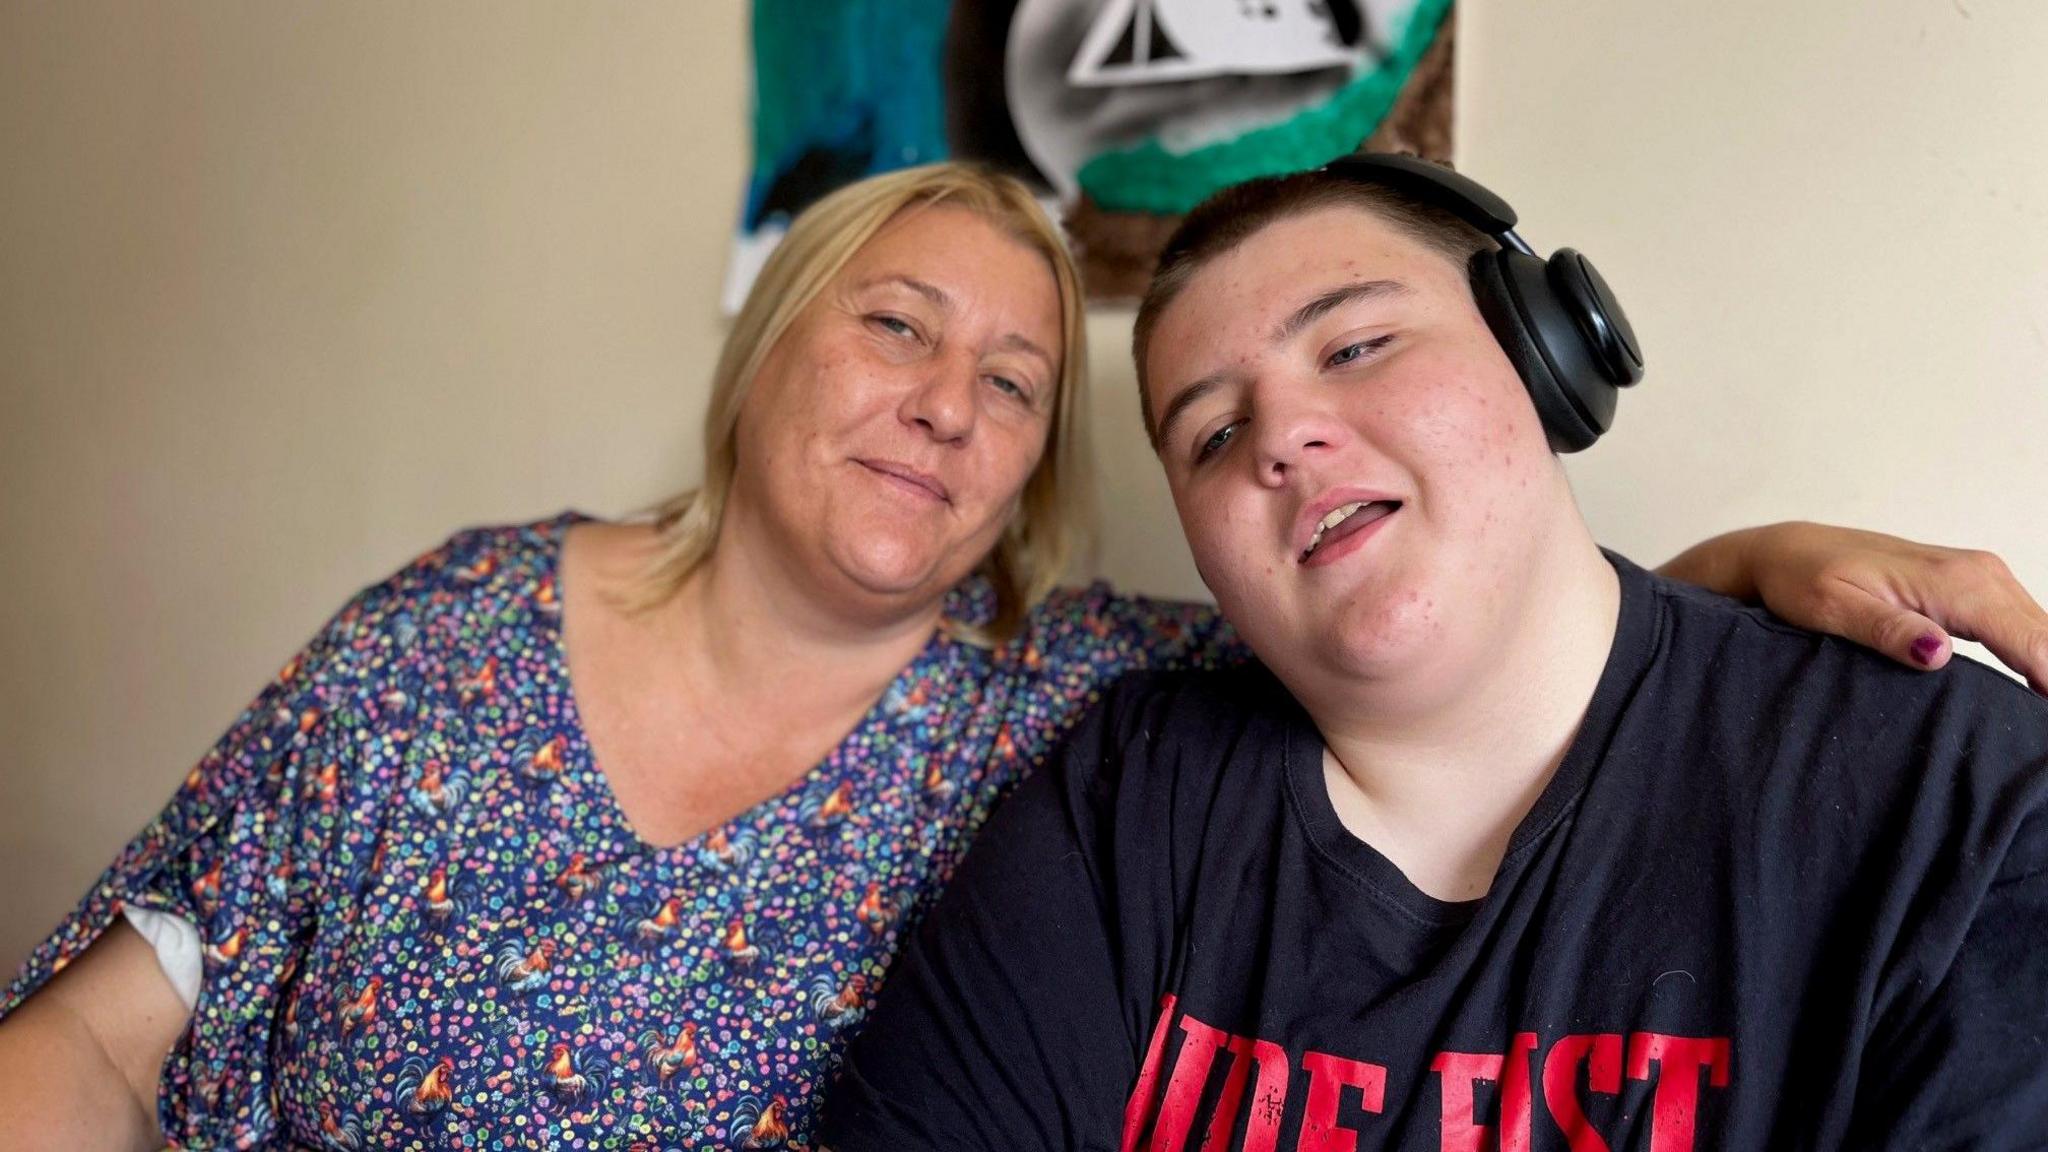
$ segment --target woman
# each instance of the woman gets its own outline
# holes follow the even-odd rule
[[[71,1148],[141,1147],[158,1138],[206,1148],[290,1142],[340,1148],[435,1146],[774,1146],[808,1140],[816,1095],[898,944],[1000,795],[1041,756],[1103,683],[1128,669],[1232,660],[1238,651],[1207,608],[1117,597],[1101,587],[1048,595],[1081,534],[1081,297],[1056,233],[1019,184],[962,166],[880,176],[837,193],[803,215],[762,274],[720,359],[707,426],[707,482],[646,526],[563,517],[535,525],[463,533],[349,604],[259,697],[31,961],[4,1003],[20,1009],[0,1027],[0,1125]],[[1951,561],[1797,527],[1723,539],[1685,562],[1735,592],[1753,578],[1790,581],[1779,610],[1864,635],[1909,622],[1887,650],[1902,654],[1932,623],[1839,594],[1845,552],[1864,558],[1862,581],[1912,583]],[[1947,591],[1993,610],[1981,628],[2026,635],[2031,605],[2010,583],[1967,575]],[[168,934],[196,924],[196,968],[126,924]]]

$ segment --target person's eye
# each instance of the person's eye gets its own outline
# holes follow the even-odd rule
[[[998,374],[991,374],[988,378],[992,385],[999,391],[1028,405],[1033,397],[1029,389],[1015,380]]]
[[[1384,347],[1394,338],[1390,335],[1385,335],[1346,345],[1332,354],[1326,362],[1328,366],[1338,367],[1357,362]]]
[[[1194,460],[1195,465],[1203,464],[1224,448],[1243,424],[1239,421],[1224,426],[1218,429],[1198,446]]]
[[[915,326],[901,317],[889,314],[875,314],[867,318],[871,324],[893,335],[915,339],[921,337]]]

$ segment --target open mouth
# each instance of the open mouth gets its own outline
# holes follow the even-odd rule
[[[1331,510],[1318,524],[1308,544],[1297,559],[1304,564],[1323,547],[1334,544],[1362,530],[1400,508],[1400,501],[1358,501],[1345,504]]]

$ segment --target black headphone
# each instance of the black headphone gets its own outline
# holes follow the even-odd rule
[[[1471,285],[1481,313],[1527,387],[1554,451],[1575,452],[1591,446],[1611,425],[1620,389],[1642,379],[1644,358],[1631,327],[1614,294],[1590,261],[1573,249],[1563,248],[1544,261],[1516,233],[1517,214],[1504,200],[1466,176],[1411,155],[1358,152],[1330,162],[1323,170],[1350,180],[1383,187],[1445,209],[1496,240],[1499,248],[1475,253],[1470,262]]]

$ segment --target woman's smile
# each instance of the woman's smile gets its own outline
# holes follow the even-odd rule
[[[921,503],[950,504],[951,498],[947,486],[937,477],[902,463],[882,458],[857,458],[854,462],[891,489],[909,495]]]

